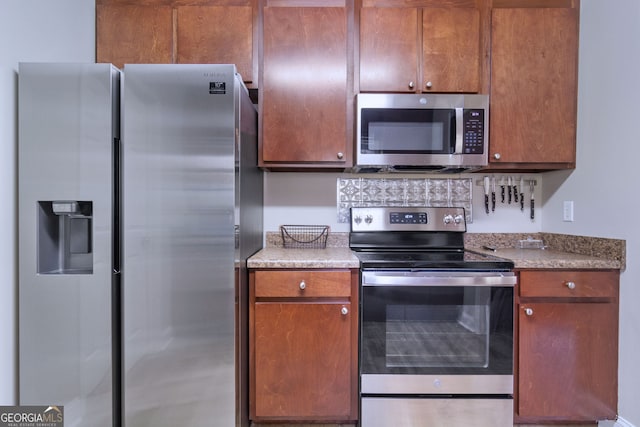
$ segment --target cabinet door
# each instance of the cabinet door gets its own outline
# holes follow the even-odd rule
[[[121,69],[125,63],[172,63],[173,59],[172,24],[172,6],[116,5],[107,5],[97,4],[96,9],[96,63],[112,63]]]
[[[252,404],[254,418],[329,420],[349,419],[351,412],[351,315],[351,306],[347,303],[295,303],[257,302],[254,309],[254,379],[255,398]]]
[[[265,7],[263,11],[264,20],[262,78],[260,98],[262,136],[260,164],[274,166],[288,163],[305,166],[324,166],[328,163],[343,167],[347,158],[347,144],[351,145],[352,137],[347,138],[347,20],[346,7]]]
[[[418,80],[418,16],[416,8],[365,7],[360,10],[360,91],[410,92],[414,92],[420,84]]]
[[[422,91],[445,92],[478,92],[479,88],[480,46],[480,14],[477,9],[467,8],[423,8],[423,31],[422,56],[423,60]]]
[[[585,302],[581,303],[522,303],[519,312],[519,352],[517,413],[521,417],[531,417],[542,420],[583,421],[615,418],[617,406],[617,306],[613,303],[602,303]]]
[[[576,8],[499,8],[492,11],[491,33],[490,158],[493,166],[509,163],[516,164],[546,163],[547,169],[575,167],[577,85],[578,19]]]
[[[245,82],[252,82],[254,78],[253,55],[253,10],[251,6],[180,6],[176,8],[177,20],[177,63],[189,63],[236,64],[237,69]]]

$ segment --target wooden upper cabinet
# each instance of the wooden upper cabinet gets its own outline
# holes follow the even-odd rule
[[[352,152],[353,137],[347,133],[348,106],[348,69],[347,8],[343,6],[266,6],[263,10],[263,52],[261,91],[259,95],[261,119],[260,165],[268,167],[333,167],[342,168],[348,165]]]
[[[172,31],[172,8],[168,6],[153,6],[126,4],[101,4],[99,1],[96,5],[96,63],[112,63],[121,69],[125,63],[171,63],[173,52]]]
[[[479,78],[480,68],[480,13],[477,9],[465,8],[423,8],[422,79],[423,91],[448,92],[478,92],[480,85]]]
[[[231,63],[236,64],[237,69],[245,82],[254,82],[253,45],[253,8],[249,6],[180,6],[176,8],[177,20],[177,63],[217,63],[224,64]]]
[[[154,2],[150,0],[96,0],[96,62],[109,62],[121,68],[127,63],[190,63],[209,64],[228,63],[235,64],[245,83],[257,83],[257,66],[258,62],[256,34],[257,0],[167,0]]]
[[[409,7],[363,7],[360,11],[360,92],[478,92],[480,85],[480,54],[481,38],[479,9],[471,7],[425,7],[421,8]]]
[[[418,17],[417,8],[387,8],[370,7],[360,9],[360,91],[367,92],[379,91],[398,92],[414,92],[418,83]]]
[[[533,165],[535,169],[558,169],[575,167],[576,143],[578,26],[578,12],[576,8],[561,7],[555,8],[496,8],[492,9],[491,28],[490,158],[490,166],[497,169],[502,167],[509,168]]]

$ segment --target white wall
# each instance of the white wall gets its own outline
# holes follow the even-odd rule
[[[93,1],[79,0],[3,0],[0,16],[0,198],[5,206],[0,211],[0,288],[0,405],[16,404],[16,371],[17,367],[16,346],[17,291],[16,224],[17,197],[16,193],[17,99],[17,70],[19,62],[95,62],[95,5]]]
[[[640,351],[640,311],[637,307],[640,300],[640,228],[637,224],[637,216],[640,211],[640,138],[637,128],[640,118],[640,17],[640,3],[636,0],[618,0],[614,2],[598,0],[582,0],[581,5],[581,22],[579,80],[578,139],[577,169],[571,174],[557,172],[545,177],[546,202],[544,208],[543,225],[544,231],[578,234],[625,239],[627,243],[627,268],[621,277],[620,310],[620,338],[619,413],[631,424],[640,426],[640,407],[638,403],[638,385],[640,381],[640,366],[637,362]],[[575,223],[561,222],[562,204],[563,200],[573,200],[575,204]]]
[[[473,178],[473,222],[468,225],[468,231],[476,233],[491,232],[512,232],[535,233],[541,231],[542,219],[540,214],[542,187],[542,180],[539,175],[525,174],[495,174],[497,180],[511,176],[518,179],[522,176],[524,180],[535,179],[537,183],[534,193],[537,209],[534,221],[530,221],[529,210],[530,188],[525,189],[525,209],[521,212],[519,204],[501,204],[498,186],[496,209],[488,215],[485,213],[483,188],[478,183],[482,181],[483,175],[477,174],[429,175],[407,175],[403,174],[383,175],[367,175],[331,173],[288,173],[270,172],[265,175],[265,220],[264,227],[266,231],[277,231],[282,224],[315,224],[330,225],[332,232],[349,232],[349,223],[337,223],[337,179],[359,177],[376,178],[431,177],[441,179]]]

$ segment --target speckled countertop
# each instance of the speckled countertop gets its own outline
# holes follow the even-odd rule
[[[550,233],[521,234],[515,233],[465,233],[465,248],[476,251],[512,260],[517,268],[547,268],[588,269],[617,269],[624,270],[626,266],[626,244],[624,240]],[[519,241],[540,240],[544,243],[544,249],[518,249]],[[483,249],[484,245],[494,247],[495,251]]]
[[[359,268],[359,260],[348,247],[344,248],[327,247],[326,249],[287,249],[280,247],[266,247],[253,256],[248,261],[248,268]]]
[[[352,251],[348,248],[348,233],[330,233],[327,240],[327,245],[326,249],[296,249],[284,248],[282,245],[282,240],[279,232],[266,232],[266,246],[260,251],[249,259],[247,263],[248,268],[359,268],[359,260]]]
[[[618,269],[624,270],[626,266],[626,242],[622,240],[548,233],[521,234],[515,233],[465,233],[465,247],[471,250],[490,254],[512,260],[517,268]],[[283,248],[280,234],[276,232],[266,232],[266,246],[248,260],[248,268],[359,268],[359,260],[348,247],[348,233],[330,233],[326,249],[295,249]],[[538,239],[543,241],[546,249],[517,249],[519,240]],[[484,246],[496,247],[495,252],[483,248]]]

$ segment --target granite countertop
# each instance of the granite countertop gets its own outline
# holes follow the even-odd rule
[[[528,234],[508,233],[465,233],[465,248],[476,252],[485,253],[512,260],[517,268],[594,269],[626,269],[626,242],[622,240],[543,233]],[[280,236],[278,232],[267,232],[266,237],[267,243],[265,247],[247,261],[248,268],[359,268],[359,260],[348,246],[348,233],[330,233],[326,249],[292,249],[282,247]],[[516,249],[518,241],[537,238],[545,243],[545,249]],[[484,245],[494,247],[495,251],[484,249]]]
[[[267,246],[249,259],[247,263],[248,268],[359,268],[359,260],[348,247],[328,247],[325,249],[291,249],[280,247],[271,247]]]
[[[512,260],[517,268],[524,268],[591,269],[617,269],[624,270],[626,266],[626,242],[623,240],[593,237],[566,235],[551,233],[520,234],[516,233],[465,233],[465,248],[476,251]],[[519,241],[541,240],[545,249],[517,249]],[[494,247],[495,251],[484,249],[484,245]]]
[[[473,248],[467,248],[477,252],[489,254],[502,258],[508,259],[514,262],[515,269],[539,269],[543,268],[568,269],[621,269],[621,263],[616,260],[566,252],[550,249],[528,249],[506,248],[498,248],[494,251],[490,251],[482,248]]]

